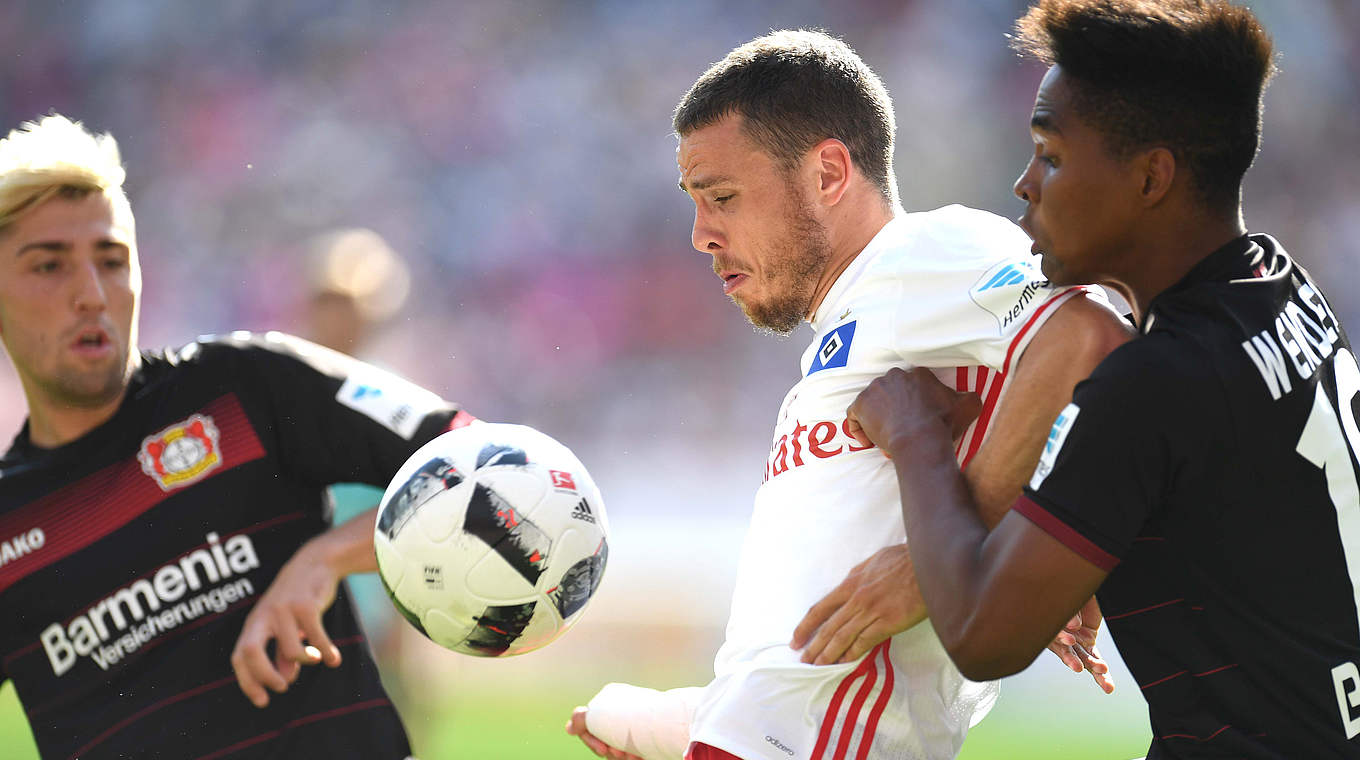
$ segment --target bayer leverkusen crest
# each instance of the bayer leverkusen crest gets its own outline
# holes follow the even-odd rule
[[[154,479],[164,492],[188,485],[201,479],[221,464],[219,433],[211,417],[195,414],[187,419],[144,439],[138,455],[143,471]]]

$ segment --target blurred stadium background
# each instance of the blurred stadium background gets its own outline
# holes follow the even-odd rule
[[[957,201],[1015,217],[1021,208],[1008,189],[1029,156],[1028,112],[1041,69],[1017,61],[1003,39],[1023,0],[789,0],[654,2],[351,0],[184,2],[177,0],[13,0],[0,5],[0,128],[56,110],[116,136],[124,149],[145,274],[142,343],[150,348],[235,329],[305,331],[311,247],[321,233],[356,226],[374,229],[409,266],[409,296],[358,351],[491,419],[533,424],[575,447],[604,490],[613,530],[610,570],[583,623],[546,650],[503,662],[461,658],[410,635],[376,604],[368,612],[388,684],[425,760],[591,757],[561,730],[570,709],[611,679],[664,688],[706,682],[725,616],[735,557],[767,450],[770,424],[808,334],[782,342],[753,335],[688,243],[692,204],[677,191],[670,109],[698,74],[733,46],[773,28],[819,25],[845,38],[879,72],[895,100],[899,129],[896,165],[904,205],[919,210]],[[1325,283],[1342,318],[1360,325],[1356,242],[1360,234],[1360,4],[1350,0],[1259,0],[1251,2],[1277,40],[1281,72],[1267,96],[1264,149],[1247,180],[1246,207],[1250,228],[1272,233]],[[1000,704],[967,741],[964,760],[1070,757],[1123,760],[1143,754],[1148,734],[1142,698],[1108,642],[1120,688],[1110,698],[1045,655],[1029,671],[1004,683]],[[9,684],[0,691],[0,755],[15,760],[36,757]],[[23,422],[23,399],[8,362],[0,368],[0,430],[7,436]]]

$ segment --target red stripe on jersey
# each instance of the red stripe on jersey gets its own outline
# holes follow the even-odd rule
[[[974,391],[982,394],[992,376],[989,368],[981,366],[976,367],[977,379],[974,385]]]
[[[871,665],[870,658],[865,658],[858,667],[842,679],[834,694],[823,719],[818,739],[811,756],[812,760],[821,760],[824,752],[829,743],[839,712],[841,703],[853,682],[863,675]]]
[[[234,675],[219,680],[203,684],[157,702],[125,718],[104,731],[74,753],[69,760],[75,760],[126,727],[165,707],[229,684],[234,684],[238,681]],[[364,641],[364,637],[360,635],[333,641],[337,648]]]
[[[1207,736],[1201,737],[1189,734],[1170,734],[1158,737],[1159,740],[1172,739],[1191,739],[1200,742],[1205,742],[1214,738],[1232,726],[1230,724],[1223,726]]]
[[[78,750],[71,756],[70,760],[75,760],[125,727],[162,708],[208,691],[236,682],[236,678],[232,676],[204,684],[163,700],[147,707],[120,721],[104,731]]]
[[[1026,496],[1021,495],[1010,508],[1028,519],[1042,530],[1094,565],[1107,572],[1111,571],[1119,564],[1120,559],[1105,551],[1051,514],[1042,507]],[[1106,615],[1105,619],[1110,620],[1112,616]]]
[[[894,686],[894,669],[889,656],[890,638],[877,646],[871,656],[876,657],[881,653],[884,662],[885,678],[884,685],[870,713],[860,745],[855,760],[866,760],[875,736],[876,730],[879,720],[891,697]]]
[[[969,382],[969,375],[968,368],[964,367],[957,367],[956,372],[955,391],[964,392],[971,390]],[[956,445],[956,461],[961,456],[966,436],[965,432],[965,436],[960,438],[959,442]]]
[[[1140,686],[1140,690],[1144,690],[1187,674],[1188,670],[1182,670],[1172,674]],[[1239,667],[1239,663],[1233,663],[1208,670],[1203,672],[1190,674],[1197,678],[1207,676],[1234,668]]]
[[[1140,686],[1140,690],[1144,690],[1148,688],[1179,677],[1186,674],[1189,671],[1182,670],[1172,674]]]
[[[370,709],[391,704],[388,700],[380,698],[365,701],[307,716],[290,721],[281,728],[266,732],[197,758],[197,760],[211,760],[228,755],[250,746],[276,738],[288,730],[309,723],[336,717],[366,709]]]
[[[685,760],[742,760],[742,759],[724,750],[702,743],[694,743],[689,747],[685,756]]]
[[[41,527],[45,539],[41,548],[13,559],[0,567],[0,592],[28,575],[65,558],[124,526],[180,489],[163,490],[154,478],[145,472],[135,454],[127,459],[106,467],[50,493],[0,518],[0,536],[17,536]],[[218,429],[221,464],[202,477],[210,478],[235,467],[263,457],[265,451],[236,396],[229,393],[205,405],[197,413],[210,417]]]
[[[1015,338],[1011,342],[1001,369],[1003,374],[1009,374],[1012,360],[1016,349],[1021,343],[1028,332],[1040,319],[1050,307],[1065,300],[1068,295],[1074,292],[1087,290],[1086,286],[1073,286],[1051,297],[1036,310],[1016,334]]]
[[[841,729],[841,734],[832,760],[845,760],[850,741],[855,731],[860,711],[867,698],[877,681],[876,651],[863,660],[869,665],[866,676],[850,705]]]
[[[980,414],[974,425],[971,442],[965,455],[960,463],[961,468],[966,467],[968,463],[976,454],[981,446],[1007,378],[1004,373],[991,374],[987,368],[979,367],[979,392],[983,394],[983,406]],[[990,387],[986,386],[986,380],[990,380]]]
[[[1130,611],[1104,616],[1104,620],[1114,620],[1129,617],[1183,602],[1185,598],[1177,598]]]

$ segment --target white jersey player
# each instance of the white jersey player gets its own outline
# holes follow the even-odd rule
[[[881,548],[905,542],[896,476],[888,459],[849,436],[845,410],[869,382],[893,367],[932,366],[942,381],[983,397],[983,411],[959,442],[961,466],[977,451],[1006,389],[1009,372],[1042,322],[1080,289],[1051,290],[1042,279],[1024,233],[1004,218],[955,205],[930,212],[901,215],[889,222],[838,278],[810,321],[816,335],[801,359],[802,378],[786,395],[740,561],[725,642],[715,661],[715,679],[704,691],[691,728],[691,739],[746,757],[953,757],[968,728],[988,712],[997,695],[995,683],[970,683],[957,672],[929,625],[919,625],[882,643],[859,663],[817,666],[804,664],[787,642],[806,611],[845,577],[852,567]]]
[[[968,729],[984,716],[997,698],[997,684],[970,682],[958,673],[928,623],[895,635],[857,662],[834,665],[806,665],[787,642],[807,610],[845,577],[852,567],[880,549],[905,542],[896,476],[888,458],[849,435],[845,409],[869,382],[893,367],[927,366],[956,389],[979,393],[983,412],[958,441],[957,457],[962,467],[979,451],[1008,387],[1008,379],[1033,336],[1062,303],[1076,296],[1103,301],[1101,291],[1082,288],[1052,289],[1043,279],[1023,231],[1000,216],[955,205],[929,212],[900,214],[887,224],[839,276],[810,320],[815,335],[801,359],[801,378],[784,398],[739,565],[725,641],[715,660],[715,679],[701,690],[677,690],[691,714],[686,727],[675,704],[667,703],[669,742],[656,739],[646,758],[680,757],[688,741],[719,747],[743,759],[946,758],[955,756]],[[626,721],[608,713],[621,708],[630,716],[656,698],[643,691],[613,687],[591,704],[588,722],[594,735],[628,746]]]
[[[928,625],[906,549],[897,478],[891,463],[847,422],[846,410],[862,389],[892,367],[931,366],[953,387],[979,394],[982,412],[960,438],[957,453],[986,523],[995,525],[1033,471],[1054,416],[1070,399],[1073,388],[1129,331],[1097,293],[1048,288],[1022,230],[997,215],[957,206],[907,215],[898,204],[891,166],[893,123],[887,94],[871,70],[843,43],[820,32],[775,32],[738,48],[700,77],[675,112],[681,189],[696,203],[692,245],[708,256],[727,293],[755,326],[785,334],[810,321],[815,334],[781,410],[739,566],[726,639],[715,660],[715,679],[707,687],[661,692],[613,684],[573,715],[567,729],[600,756],[652,760],[933,760],[955,756],[969,728],[995,701],[996,687],[963,679]],[[1089,658],[1089,667],[1100,682],[1105,665]]]

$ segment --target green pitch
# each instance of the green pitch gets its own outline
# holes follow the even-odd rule
[[[443,698],[427,702],[423,711],[410,703],[402,709],[420,760],[589,760],[595,756],[562,731],[571,709],[600,684],[577,676],[541,689],[518,678],[506,686],[483,678],[487,669],[479,667],[476,673],[455,673]],[[1016,684],[1004,684],[998,706],[969,736],[959,760],[1051,760],[1056,757],[1078,757],[1087,760],[1128,760],[1144,755],[1149,738],[1141,701],[1127,676],[1119,685],[1125,694],[1107,698],[1095,692],[1095,687],[1074,677],[1069,682],[1060,671],[1037,679],[1022,675]],[[37,760],[38,755],[10,684],[0,688],[0,746],[5,760]]]

